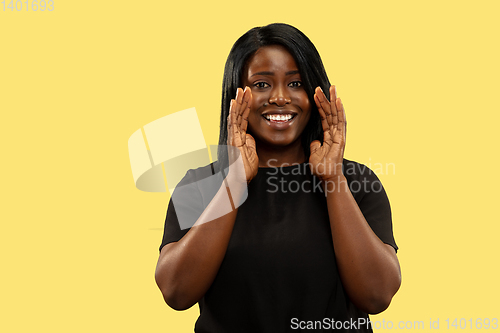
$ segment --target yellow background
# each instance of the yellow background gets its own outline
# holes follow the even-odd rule
[[[300,28],[315,44],[345,106],[349,125],[345,158],[368,164],[394,163],[396,171],[380,175],[393,207],[394,228],[404,280],[389,309],[372,320],[425,321],[440,319],[440,330],[446,330],[445,318],[499,318],[498,220],[498,141],[500,75],[498,38],[500,30],[498,1],[228,1],[224,2],[104,1],[82,1],[54,0],[54,12],[0,10],[0,88],[2,176],[0,319],[0,332],[191,332],[198,313],[198,307],[179,313],[165,305],[153,278],[169,195],[141,192],[134,187],[126,144],[130,135],[144,125],[175,111],[196,107],[207,144],[217,144],[223,67],[229,50],[238,37],[252,27],[281,21]]]

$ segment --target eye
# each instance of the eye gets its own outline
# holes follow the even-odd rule
[[[289,86],[292,87],[299,88],[297,87],[302,87],[302,82],[300,81],[294,81],[290,83]]]
[[[270,85],[268,83],[264,82],[258,82],[254,84],[255,87],[260,88],[266,88]]]

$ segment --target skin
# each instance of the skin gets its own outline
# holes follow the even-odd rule
[[[346,121],[345,112],[341,100],[337,96],[336,89],[334,85],[330,89],[331,102],[328,100],[320,88],[316,88],[314,98],[320,114],[324,134],[323,145],[318,141],[313,141],[310,146],[311,154],[309,161],[313,173],[323,181],[327,194],[327,203],[333,242],[335,246],[335,254],[342,282],[347,293],[352,302],[362,310],[372,314],[380,313],[387,308],[401,284],[401,275],[399,263],[394,248],[388,244],[384,244],[372,230],[365,219],[349,189],[341,168],[345,146]]]
[[[313,173],[322,180],[327,194],[327,204],[336,258],[341,280],[350,299],[360,309],[370,314],[378,313],[386,309],[401,283],[400,267],[395,251],[391,246],[383,243],[370,228],[349,189],[341,168],[345,144],[345,113],[341,100],[337,97],[336,90],[333,85],[330,89],[330,102],[318,86],[315,91],[314,100],[321,118],[324,135],[324,142],[315,141],[311,143],[311,154],[309,161]],[[228,119],[228,144],[238,148],[244,167],[244,179],[248,183],[256,176],[259,167],[288,165],[305,161],[301,139],[301,135],[310,117],[311,104],[301,84],[300,75],[293,57],[282,46],[267,46],[258,50],[248,62],[243,74],[244,89],[238,88],[236,97],[231,103]],[[200,220],[222,204],[227,191],[235,202],[243,193],[242,188],[234,185],[242,184],[239,172],[230,170],[227,179],[232,184],[230,192],[224,184],[198,221],[181,240],[165,245],[161,251],[156,270],[155,278],[166,302],[174,309],[181,310],[189,308],[200,300],[213,282],[225,254],[234,225],[238,208],[234,209],[228,214],[206,223]],[[296,114],[292,124],[284,130],[277,130],[270,127],[262,117],[263,113],[285,109]]]
[[[252,88],[244,93],[251,94],[251,110],[248,116],[248,132],[255,138],[257,155],[259,159],[259,166],[264,167],[306,162],[306,158],[303,152],[301,140],[301,135],[310,118],[311,112],[311,103],[301,83],[301,77],[294,59],[282,46],[276,46],[261,47],[249,60],[243,74],[243,85]],[[261,114],[282,112],[285,111],[295,114],[292,125],[285,130],[274,130],[268,124]]]

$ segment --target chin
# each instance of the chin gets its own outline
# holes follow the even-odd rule
[[[300,138],[299,138],[280,137],[282,138],[263,138],[263,140],[261,140],[261,143],[270,147],[282,148],[294,145],[295,144],[300,144]]]

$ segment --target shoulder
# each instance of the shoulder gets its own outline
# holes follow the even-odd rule
[[[385,191],[380,181],[375,172],[365,165],[354,161],[348,160],[344,158],[343,163],[343,172],[346,179],[349,185],[349,187],[353,195],[358,202],[364,197],[369,194],[379,193],[383,193],[385,196]]]
[[[214,162],[202,167],[187,170],[186,174],[176,185],[171,198],[177,208],[185,206],[189,206],[189,210],[201,210],[205,209],[218,191],[223,183],[223,179],[221,173],[217,172],[218,163]]]
[[[375,178],[376,176],[374,173],[370,168],[363,164],[354,161],[348,160],[344,158],[343,161],[343,171],[346,178],[353,178],[351,179],[358,178],[364,176],[369,176],[373,175]]]
[[[365,179],[369,181],[376,181],[380,182],[380,181],[375,172],[367,166],[363,164],[354,161],[348,160],[344,158],[343,161],[343,172],[345,177],[349,180],[356,180]]]
[[[204,166],[193,169],[189,169],[184,176],[177,185],[177,187],[191,184],[207,178],[215,174],[218,169],[218,165],[217,161]]]
[[[384,188],[374,171],[372,171],[367,165],[344,159],[343,162],[343,171],[351,192],[368,224],[375,233],[383,242],[392,246],[397,252],[398,248],[394,238],[392,227],[392,214],[389,200]]]
[[[182,230],[192,227],[217,191],[218,187],[216,186],[218,181],[217,177],[210,177],[214,174],[213,171],[214,163],[205,166],[193,169],[189,169],[181,180],[177,184],[171,196],[167,213],[167,222],[169,221],[175,226],[172,228]]]

